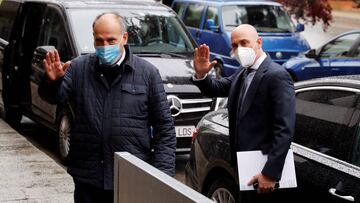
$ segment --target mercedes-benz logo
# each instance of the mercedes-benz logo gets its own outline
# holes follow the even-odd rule
[[[172,117],[176,117],[177,116],[181,113],[182,109],[182,104],[180,99],[176,96],[172,95],[168,95],[167,98],[167,99],[169,103],[171,113]]]

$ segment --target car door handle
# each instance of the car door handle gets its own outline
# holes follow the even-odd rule
[[[340,69],[338,68],[331,68],[331,70],[336,71],[340,71]]]
[[[332,195],[348,201],[354,202],[355,201],[353,196],[342,196],[336,193],[336,189],[334,188],[330,188],[329,191],[330,194]]]

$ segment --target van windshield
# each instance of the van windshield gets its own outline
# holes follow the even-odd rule
[[[96,16],[104,12],[116,11],[124,17],[126,22],[127,30],[129,36],[128,41],[128,45],[130,46],[133,53],[151,54],[155,53],[182,54],[187,54],[192,53],[194,49],[194,45],[176,17],[175,15],[169,12],[150,10],[152,11],[130,9],[132,10],[108,9],[69,9],[72,27],[74,31],[76,41],[81,53],[88,53],[95,52],[93,38],[92,24]]]
[[[225,31],[232,31],[236,27],[241,24],[250,24],[254,26],[257,30],[259,32],[274,33],[295,32],[295,28],[289,16],[280,6],[260,5],[233,5],[229,6],[224,6],[222,9],[222,21]]]

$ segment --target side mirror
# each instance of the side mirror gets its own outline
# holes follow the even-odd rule
[[[35,49],[34,54],[32,60],[32,66],[33,68],[43,70],[42,66],[43,60],[44,58],[45,60],[46,54],[50,51],[56,50],[54,46],[40,46]]]
[[[307,51],[305,54],[306,57],[311,58],[317,58],[316,50],[314,49],[310,49],[312,50]]]
[[[300,24],[300,23],[296,25],[296,32],[301,32],[305,30],[305,28],[304,24]]]
[[[219,33],[219,26],[217,26],[215,25],[215,21],[212,19],[208,19],[206,22],[206,29],[209,30],[210,30],[217,33],[218,31]]]
[[[56,49],[54,46],[38,46],[40,47],[36,47],[34,54],[34,57],[38,55],[43,55],[41,56],[45,57],[47,53]]]

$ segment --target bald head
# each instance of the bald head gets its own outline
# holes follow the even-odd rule
[[[237,27],[232,31],[231,36],[239,36],[239,35],[245,38],[251,39],[252,41],[256,41],[258,37],[258,34],[256,30],[252,25],[246,24],[242,24]]]
[[[239,46],[242,47],[246,47],[253,48],[255,51],[257,56],[259,57],[263,52],[261,48],[262,44],[262,41],[258,34],[257,30],[251,25],[247,24],[242,24],[237,27],[231,32],[231,41],[232,51],[235,51]]]
[[[97,27],[102,26],[102,28],[105,26],[109,26],[113,28],[113,29],[117,29],[122,35],[125,31],[125,23],[123,17],[118,14],[115,12],[106,12],[108,13],[103,13],[97,16],[94,21],[93,24],[93,30],[94,32],[99,28]]]
[[[125,30],[125,23],[123,17],[118,14],[114,12],[110,12],[108,13],[104,13],[97,16],[93,23],[94,46],[106,46],[111,45],[118,44],[121,50],[123,50],[124,46],[127,42],[128,36],[127,32]]]

